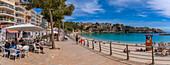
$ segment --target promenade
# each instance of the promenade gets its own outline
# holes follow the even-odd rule
[[[58,50],[53,50],[47,49],[50,47],[48,46],[44,46],[46,54],[42,54],[34,53],[30,52],[29,55],[29,57],[23,58],[21,60],[17,59],[16,62],[13,60],[8,60],[8,58],[6,58],[0,57],[0,65],[138,65],[136,64],[141,65],[143,64],[128,61],[121,59],[116,58],[112,56],[110,56],[106,54],[96,51],[90,49],[82,46],[80,45],[75,44],[75,42],[69,39],[68,41],[62,42],[56,42],[56,47],[60,47],[62,49]]]

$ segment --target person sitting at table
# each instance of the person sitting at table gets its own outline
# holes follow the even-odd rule
[[[22,38],[18,41],[22,43],[23,43],[24,40]]]
[[[17,46],[16,46],[14,41],[12,41],[10,47],[12,49],[17,49]]]
[[[10,45],[11,41],[9,39],[8,42],[5,43],[5,48],[8,49],[10,48]]]
[[[10,45],[11,41],[9,39],[5,44],[5,51],[8,52],[8,57],[10,53],[9,52]]]
[[[33,44],[36,42],[36,39],[34,39]]]
[[[11,44],[10,48],[13,49],[18,49],[17,46],[16,44],[15,46],[15,42],[11,42]],[[20,50],[19,52],[18,50],[16,51],[17,57],[19,57]],[[19,43],[18,42],[18,44],[19,44]]]
[[[36,48],[39,49],[41,49],[42,53],[42,54],[46,54],[45,53],[43,48],[40,44],[38,39],[37,42],[33,43],[36,44]]]

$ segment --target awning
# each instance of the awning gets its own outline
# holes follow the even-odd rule
[[[19,33],[19,31],[15,31],[7,30],[8,33]]]

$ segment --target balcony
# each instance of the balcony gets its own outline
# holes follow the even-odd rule
[[[0,18],[0,22],[3,23],[15,23],[15,21],[14,20],[10,20],[6,18]]]
[[[25,19],[25,17],[23,16],[16,16],[17,19]]]
[[[17,24],[24,24],[25,23],[24,20],[19,19],[15,19]]]
[[[17,7],[15,9],[17,14],[18,13],[19,13],[24,15],[25,13],[26,12],[22,9]]]
[[[13,17],[14,17],[14,13],[9,12],[5,11],[0,11],[0,14],[3,15],[3,14],[6,15]]]
[[[6,7],[12,10],[16,10],[15,9],[13,6],[5,4],[0,4],[1,9],[2,7]]]
[[[36,20],[36,18],[32,16],[31,19]]]
[[[24,16],[15,16],[18,17],[24,18]]]
[[[36,17],[36,12],[33,10],[31,10],[31,14],[35,15]]]
[[[20,10],[16,9],[16,11],[21,11],[19,12],[26,13],[22,10]]]
[[[20,5],[15,5],[16,8],[23,8],[21,9],[25,10],[25,7]]]
[[[17,21],[18,24],[25,24],[25,22],[23,21]]]

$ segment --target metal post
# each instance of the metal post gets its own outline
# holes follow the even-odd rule
[[[112,55],[112,41],[110,41],[110,55]]]
[[[94,43],[93,42],[96,40],[92,40],[92,45],[92,49],[94,49]]]
[[[101,52],[101,43],[99,41],[99,52]]]
[[[89,40],[87,38],[87,47],[89,47]]]
[[[152,47],[152,64],[154,64],[154,57],[153,46]]]
[[[84,40],[84,47],[85,45],[85,38]]]
[[[126,45],[126,47],[127,51],[126,49],[127,55],[127,60],[129,60],[129,56],[128,45]]]

